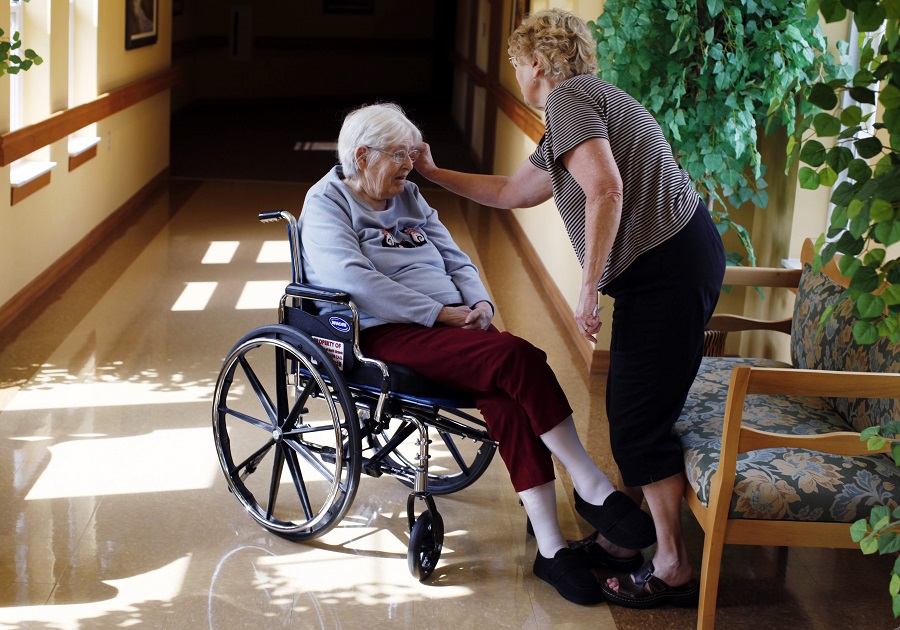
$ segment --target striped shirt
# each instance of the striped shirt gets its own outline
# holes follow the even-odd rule
[[[699,196],[692,188],[689,176],[675,162],[671,149],[654,117],[629,94],[593,75],[578,75],[560,83],[549,94],[545,109],[545,133],[534,153],[529,158],[531,163],[550,173],[554,199],[580,262],[584,264],[585,236],[585,196],[580,186],[565,168],[561,159],[564,154],[588,139],[601,138],[608,140],[623,183],[623,202],[621,222],[598,287],[603,288],[623,272],[637,257],[671,237],[687,224],[699,202]]]

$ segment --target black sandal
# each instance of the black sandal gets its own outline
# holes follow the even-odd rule
[[[655,526],[650,515],[642,510],[627,495],[617,490],[607,497],[603,504],[599,506],[591,504],[583,500],[576,491],[574,495],[576,511],[605,538],[614,545],[628,549],[641,549],[649,546],[656,542]]]
[[[618,591],[614,590],[605,583],[601,585],[603,594],[609,603],[635,609],[648,609],[667,604],[682,607],[693,607],[698,605],[699,599],[699,583],[694,579],[683,585],[672,587],[660,579],[653,575],[654,568],[651,561],[639,571],[619,581]]]

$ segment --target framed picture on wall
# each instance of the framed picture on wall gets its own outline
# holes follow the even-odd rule
[[[125,46],[127,50],[157,43],[158,34],[158,0],[124,0],[126,9],[126,35]]]

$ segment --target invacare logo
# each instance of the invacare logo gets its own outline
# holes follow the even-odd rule
[[[346,333],[350,331],[350,324],[344,320],[338,317],[330,317],[329,320],[330,325],[338,332]]]

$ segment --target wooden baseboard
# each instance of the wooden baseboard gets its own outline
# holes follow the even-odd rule
[[[590,374],[602,375],[608,373],[609,361],[609,352],[597,348],[580,334],[575,322],[572,309],[560,291],[518,222],[509,211],[499,211],[501,219],[512,238],[516,243],[539,282],[551,304],[571,343],[581,357],[586,370]]]
[[[93,249],[104,242],[109,235],[122,223],[131,218],[134,213],[141,209],[143,203],[162,185],[169,179],[169,168],[167,167],[146,184],[128,200],[93,229],[80,241],[59,258],[8,301],[0,307],[0,331],[8,326],[31,305],[39,301],[61,277],[76,265]]]

